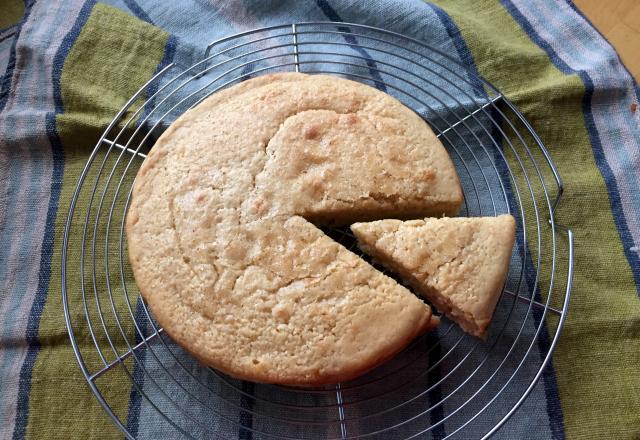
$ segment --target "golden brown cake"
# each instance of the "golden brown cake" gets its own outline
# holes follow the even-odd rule
[[[423,120],[392,97],[367,86],[334,77],[288,73],[258,77],[215,94],[184,114],[160,137],[140,169],[136,179],[126,225],[130,261],[139,289],[164,331],[204,363],[236,377],[263,382],[312,385],[351,379],[400,351],[411,339],[438,324],[429,307],[405,289],[323,234],[315,225],[340,225],[392,216],[401,218],[456,213],[463,197],[455,170],[443,147]]]
[[[515,237],[515,220],[510,214],[496,217],[426,219],[409,221],[387,220],[353,224],[351,228],[358,240],[359,247],[386,267],[399,275],[413,288],[432,302],[438,310],[460,325],[467,332],[477,336],[483,336],[490,322],[507,273]]]

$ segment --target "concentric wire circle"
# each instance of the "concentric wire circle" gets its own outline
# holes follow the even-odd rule
[[[189,67],[170,64],[142,87],[114,118],[90,156],[80,178],[71,203],[63,239],[62,290],[65,317],[73,348],[85,377],[102,406],[127,437],[246,438],[474,438],[492,435],[523,404],[544,372],[565,320],[573,275],[573,241],[571,231],[556,224],[553,215],[562,193],[561,179],[545,147],[523,115],[499,91],[452,57],[422,42],[392,32],[355,24],[320,22],[275,26],[243,33],[211,43],[201,61]],[[153,141],[177,116],[216,91],[255,76],[280,71],[295,71],[335,75],[369,84],[391,94],[425,118],[446,147],[458,171],[464,191],[463,216],[511,214],[517,219],[517,241],[506,284],[486,340],[473,338],[445,319],[437,330],[414,341],[404,352],[370,373],[351,382],[318,388],[296,388],[239,381],[200,365],[163,333],[140,297],[129,267],[123,226],[134,178]],[[329,228],[326,233],[356,253],[354,238],[347,229]],[[132,390],[128,400],[113,390],[119,386]]]

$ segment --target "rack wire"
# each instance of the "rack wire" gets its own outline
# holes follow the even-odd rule
[[[210,43],[202,60],[189,67],[170,64],[156,74],[123,107],[104,132],[84,167],[72,200],[63,237],[62,264],[62,292],[65,317],[73,349],[86,380],[102,406],[127,437],[246,438],[478,438],[491,436],[518,410],[546,372],[567,314],[573,274],[573,237],[570,230],[557,224],[553,216],[563,194],[562,180],[545,146],[522,114],[500,91],[440,49],[393,32],[352,23],[312,22],[268,27],[239,34]],[[400,99],[428,122],[448,150],[460,175],[465,197],[461,216],[512,214],[517,218],[517,241],[505,286],[486,341],[468,336],[445,318],[439,329],[414,341],[404,352],[377,369],[349,383],[303,389],[238,381],[197,363],[162,332],[139,295],[128,262],[123,226],[133,180],[155,138],[180,114],[218,90],[255,76],[282,70],[336,75],[374,86]],[[344,228],[328,228],[325,232],[355,252],[354,237]],[[112,390],[118,383],[132,389],[128,401]]]

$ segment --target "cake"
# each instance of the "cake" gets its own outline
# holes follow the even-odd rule
[[[157,321],[173,339],[205,364],[238,378],[261,382],[300,385],[317,385],[348,380],[370,369],[403,349],[412,339],[434,327],[439,321],[419,298],[325,235],[317,226],[341,225],[390,217],[403,218],[457,213],[463,197],[456,173],[448,154],[425,122],[395,98],[362,84],[330,76],[283,73],[257,77],[216,93],[177,119],[160,137],[138,171],[126,220],[126,232],[131,266],[137,285]]]

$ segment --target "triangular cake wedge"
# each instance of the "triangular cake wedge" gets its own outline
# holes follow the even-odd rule
[[[411,221],[387,220],[352,224],[351,229],[357,238],[359,246],[363,251],[400,276],[414,289],[434,304],[439,311],[457,323],[468,333],[482,337],[490,322],[507,273],[515,237],[515,220],[510,214],[494,217],[462,218],[432,218]]]

